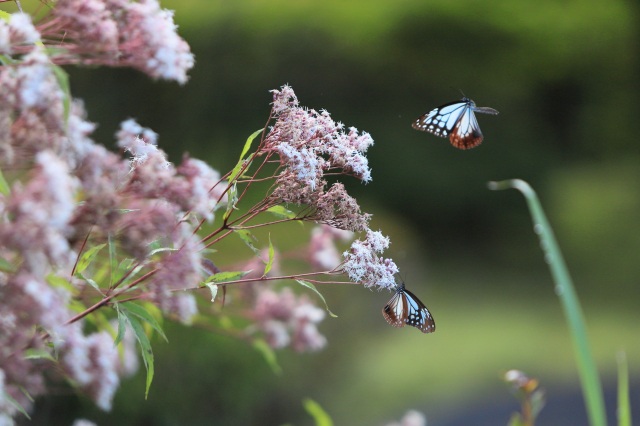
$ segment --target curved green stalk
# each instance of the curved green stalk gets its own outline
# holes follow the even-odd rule
[[[589,420],[590,426],[603,426],[607,424],[601,383],[588,341],[583,313],[569,273],[553,232],[535,192],[527,182],[518,179],[505,181],[488,183],[491,190],[499,190],[512,188],[520,191],[526,199],[534,224],[534,232],[539,236],[546,262],[549,266],[555,285],[555,289],[563,308],[570,331]]]

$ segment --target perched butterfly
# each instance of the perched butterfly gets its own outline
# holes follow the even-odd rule
[[[421,116],[412,124],[412,127],[418,130],[429,132],[440,137],[448,137],[453,146],[460,149],[470,149],[480,144],[483,140],[483,136],[475,116],[474,112],[497,115],[498,111],[488,107],[476,107],[475,102],[469,98],[463,97],[462,101],[457,101],[446,104],[434,109],[428,113]]]
[[[417,328],[424,333],[430,333],[435,331],[435,321],[426,307],[414,294],[405,289],[404,282],[397,286],[397,287],[394,295],[382,310],[383,315],[386,321],[391,325],[395,327],[403,327],[407,324]]]

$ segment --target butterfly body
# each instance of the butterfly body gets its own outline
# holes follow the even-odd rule
[[[484,139],[474,112],[497,115],[498,111],[492,108],[486,107],[477,107],[474,101],[464,96],[462,100],[448,103],[434,109],[428,113],[421,116],[412,124],[412,127],[418,130],[429,132],[440,137],[448,137],[452,145],[460,149],[470,149],[480,144]]]
[[[426,307],[414,294],[405,289],[404,282],[397,286],[397,287],[394,295],[382,310],[383,315],[386,321],[391,325],[395,327],[402,327],[409,325],[417,328],[424,333],[431,333],[435,331],[435,321]]]

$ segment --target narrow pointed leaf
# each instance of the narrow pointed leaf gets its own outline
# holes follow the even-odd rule
[[[331,317],[338,318],[336,317],[338,316],[331,312],[326,301],[324,297],[317,289],[312,283],[304,280],[297,279],[296,281],[300,284],[310,289],[316,293],[321,299],[324,303],[327,311]]]
[[[264,271],[263,276],[266,276],[268,274],[272,267],[275,255],[275,251],[270,238],[270,233],[269,235],[269,251],[268,249],[269,256],[268,260],[265,266],[265,270]]]
[[[264,340],[260,339],[253,340],[253,345],[256,350],[261,353],[263,357],[274,373],[278,375],[282,373],[282,369],[278,363],[277,358],[274,351]]]
[[[234,230],[234,233],[239,236],[244,243],[256,254],[259,254],[259,250],[255,247],[254,241],[258,241],[257,240],[250,231],[249,231],[245,229],[240,229],[238,230]]]
[[[303,399],[303,405],[305,409],[311,416],[314,420],[316,426],[333,426],[333,422],[331,418],[327,412],[315,401],[309,398]]]
[[[4,176],[1,170],[0,171],[0,194],[5,195],[9,195],[10,191],[10,189],[9,185]]]
[[[154,358],[150,342],[142,325],[135,316],[123,311],[127,317],[135,336],[140,346],[143,360],[147,373],[146,381],[145,398],[147,398],[154,374]]]
[[[276,206],[271,207],[268,209],[266,211],[280,218],[287,219],[294,219],[298,216],[293,211],[289,210],[284,207],[280,205],[276,205]]]
[[[92,247],[85,251],[80,258],[76,270],[77,273],[82,273],[91,263],[95,258],[100,251],[107,245],[103,243]]]

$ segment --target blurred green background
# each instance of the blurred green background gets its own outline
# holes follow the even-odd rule
[[[287,1],[171,0],[162,5],[176,11],[175,19],[197,58],[187,86],[153,81],[131,70],[70,69],[72,93],[85,100],[90,119],[100,124],[94,138],[111,147],[119,122],[131,116],[160,134],[160,145],[177,163],[185,151],[224,172],[232,167],[247,136],[265,124],[271,99],[268,91],[290,83],[304,107],[328,110],[336,120],[369,132],[376,142],[368,155],[373,172],[372,183],[345,182],[365,210],[374,214],[372,226],[392,238],[390,255],[400,267],[410,289],[422,298],[436,318],[439,331],[426,337],[413,328],[393,329],[385,323],[379,311],[390,296],[346,285],[322,289],[338,319],[326,319],[319,328],[330,340],[327,349],[314,355],[278,354],[283,373],[277,376],[250,346],[232,339],[170,325],[169,344],[156,341],[156,380],[145,402],[142,375],[123,384],[111,414],[98,413],[88,402],[59,397],[42,401],[38,422],[66,422],[83,415],[102,424],[159,425],[304,425],[312,422],[301,405],[306,396],[319,402],[339,425],[382,425],[414,407],[427,415],[430,425],[504,425],[518,405],[500,379],[501,371],[516,367],[540,379],[549,399],[539,425],[586,425],[574,359],[562,313],[522,196],[515,191],[491,192],[486,181],[523,178],[537,190],[565,254],[585,310],[591,341],[609,397],[615,397],[615,354],[624,349],[629,357],[634,415],[640,416],[640,311],[640,145],[639,141],[639,3],[619,0],[520,1],[508,0],[447,0]],[[458,151],[445,140],[411,129],[413,119],[437,106],[461,98],[460,90],[481,105],[500,110],[500,116],[478,116],[486,141],[471,151]],[[614,400],[607,401],[611,420],[615,418]],[[273,237],[286,245],[286,234]]]

